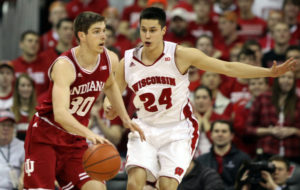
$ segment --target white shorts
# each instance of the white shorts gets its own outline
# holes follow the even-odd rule
[[[138,132],[130,132],[128,138],[128,147],[126,167],[127,172],[134,167],[140,167],[146,169],[147,173],[147,181],[154,182],[160,177],[163,176],[174,178],[180,183],[193,157],[197,143],[199,134],[197,121],[191,117],[190,118],[179,122],[155,126],[151,126],[137,119],[134,121],[140,126],[144,132],[146,137],[146,141],[141,142]]]

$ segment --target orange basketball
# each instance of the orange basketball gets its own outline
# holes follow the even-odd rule
[[[89,147],[85,152],[83,156],[83,165],[85,170],[89,175],[92,179],[98,180],[101,181],[108,180],[112,178],[117,175],[120,169],[121,163],[121,159],[119,153],[114,146],[113,146],[109,144],[97,144],[99,145],[94,145]]]

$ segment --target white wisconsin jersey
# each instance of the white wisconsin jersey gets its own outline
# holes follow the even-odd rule
[[[184,111],[189,101],[188,99],[189,93],[188,87],[189,85],[188,74],[181,74],[176,65],[175,58],[176,44],[171,42],[164,41],[164,50],[161,56],[150,66],[144,65],[141,60],[141,57],[143,46],[133,49],[125,51],[125,79],[128,85],[136,94],[134,101],[134,104],[137,109],[138,118],[142,121],[151,124],[161,124],[180,121],[186,118]]]

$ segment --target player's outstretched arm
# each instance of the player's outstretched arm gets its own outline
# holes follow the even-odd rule
[[[71,115],[69,111],[70,93],[70,86],[75,79],[75,71],[73,65],[64,59],[59,59],[54,65],[51,72],[51,78],[54,83],[52,93],[52,98],[54,118],[56,122],[60,124],[65,130],[73,134],[82,136],[90,140],[93,144],[102,143],[111,143],[104,138],[94,133],[86,127],[80,123]]]
[[[123,123],[124,127],[128,128],[132,131],[137,131],[140,135],[141,141],[145,140],[145,136],[144,133],[137,124],[130,119],[126,110],[121,94],[120,89],[124,90],[126,86],[121,85],[123,81],[123,85],[125,84],[125,80],[121,78],[118,84],[117,83],[113,74],[112,73],[106,82],[104,87],[104,91],[112,106],[112,109],[114,109],[121,119]],[[113,66],[119,64],[118,59],[116,55],[110,52],[110,55]],[[119,71],[116,71],[117,76]],[[119,76],[115,77],[118,79]],[[121,86],[117,85],[120,84]]]
[[[282,64],[278,66],[275,61],[272,68],[265,68],[261,67],[253,66],[239,62],[230,62],[224,61],[214,58],[208,56],[199,50],[194,48],[189,48],[178,46],[176,52],[176,61],[181,71],[186,71],[191,65],[197,67],[198,69],[224,74],[232,77],[247,78],[271,77],[276,77],[281,75],[288,71],[293,70],[295,66],[295,62],[292,58],[287,60]]]

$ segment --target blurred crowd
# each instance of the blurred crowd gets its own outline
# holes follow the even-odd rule
[[[49,83],[48,68],[60,54],[77,45],[73,32],[73,20],[81,11],[94,11],[106,17],[106,47],[116,53],[122,59],[125,51],[139,45],[139,14],[145,7],[154,6],[164,9],[167,14],[167,32],[163,39],[185,46],[197,48],[209,56],[228,61],[236,61],[267,68],[274,64],[280,64],[287,59],[293,57],[297,63],[294,72],[288,72],[277,78],[256,78],[252,79],[234,78],[194,68],[189,68],[190,90],[190,98],[194,108],[194,113],[200,125],[200,132],[198,147],[193,161],[179,189],[183,190],[202,189],[232,189],[237,188],[236,182],[247,181],[239,189],[250,190],[253,183],[246,180],[249,170],[240,175],[239,169],[246,163],[263,160],[273,163],[276,167],[274,172],[259,171],[263,180],[257,183],[263,188],[273,190],[299,189],[300,167],[300,7],[300,0],[133,0],[121,9],[114,7],[109,0],[66,0],[62,1],[48,1],[48,19],[51,29],[42,33],[32,30],[25,30],[19,38],[20,56],[12,60],[0,60],[0,168],[0,177],[6,180],[0,180],[0,189],[17,189],[24,159],[23,143],[28,125],[35,112],[35,106],[42,102],[47,91]],[[101,95],[92,109],[90,126],[95,132],[103,135],[117,146],[122,158],[126,159],[126,145],[128,130],[124,129],[120,118],[110,121],[106,119],[102,107],[104,96]],[[123,94],[124,101],[130,116],[135,118],[134,95],[129,87]],[[148,184],[148,189],[155,189],[155,184]]]

